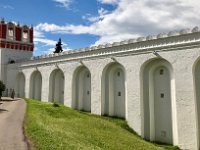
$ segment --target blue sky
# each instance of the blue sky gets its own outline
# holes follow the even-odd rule
[[[33,25],[34,29],[34,37],[35,47],[34,56],[52,53],[56,43],[60,37],[63,43],[63,50],[73,50],[89,46],[120,41],[141,36],[145,36],[155,34],[186,28],[191,28],[199,25],[200,21],[199,17],[200,15],[200,4],[198,0],[153,0],[0,0],[0,17],[3,17],[7,21],[21,22],[19,23],[22,24]]]

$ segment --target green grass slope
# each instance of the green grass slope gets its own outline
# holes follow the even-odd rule
[[[128,128],[127,124],[124,120],[120,119],[116,119],[108,117],[102,117],[74,110],[61,105],[60,107],[55,107],[51,104],[44,103],[32,100],[27,100],[27,111],[25,125],[25,130],[28,137],[34,145],[35,149],[42,150],[150,150],[173,149],[177,149],[171,146],[156,145],[143,140]]]

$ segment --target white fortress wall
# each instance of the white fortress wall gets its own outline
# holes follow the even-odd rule
[[[1,66],[0,64],[1,70],[0,68],[1,72],[1,80],[5,81],[9,79],[6,79],[7,77],[6,73],[7,65],[8,64],[12,61],[16,61],[14,62],[25,60],[23,61],[30,59],[32,57],[32,53],[31,51],[27,51],[17,50],[5,48],[1,48],[0,50],[1,56]]]
[[[84,109],[84,105],[81,101],[81,98],[87,105],[91,103],[91,113],[99,115],[107,114],[111,116],[114,115],[121,116],[125,110],[125,117],[130,127],[134,129],[138,134],[147,139],[154,141],[158,141],[165,142],[180,146],[183,149],[198,149],[199,138],[198,129],[198,118],[200,118],[200,102],[196,101],[196,97],[200,81],[198,65],[198,60],[200,57],[200,32],[195,28],[192,30],[183,30],[179,32],[171,32],[167,34],[160,34],[157,36],[150,36],[111,44],[101,45],[84,49],[62,52],[64,53],[46,55],[32,59],[28,61],[14,64],[9,64],[7,68],[7,86],[11,88],[16,86],[18,81],[14,80],[19,72],[23,73],[25,77],[25,97],[29,97],[33,92],[37,98],[39,93],[32,88],[34,87],[41,88],[41,98],[38,99],[46,102],[50,101],[49,94],[49,86],[53,85],[61,90],[63,89],[64,105],[77,109]],[[59,69],[64,75],[64,85],[60,84],[55,85],[55,81],[63,81],[61,75],[50,77],[52,72]],[[35,71],[41,73],[41,83],[36,81],[40,81],[37,76],[33,77]],[[170,124],[168,129],[162,123],[166,124]],[[31,83],[31,78],[35,78],[34,83]],[[91,101],[84,101],[87,96]],[[118,96],[123,98],[116,100]],[[54,93],[56,95],[56,91],[51,89]],[[74,102],[75,99],[80,99],[76,102]],[[56,98],[51,95],[51,99]],[[86,89],[79,88],[84,86]]]

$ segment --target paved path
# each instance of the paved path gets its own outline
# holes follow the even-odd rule
[[[0,150],[27,150],[28,148],[25,138],[23,134],[23,123],[24,117],[26,110],[26,104],[24,100],[17,100],[13,101],[10,99],[6,98],[5,97],[3,101],[0,101]]]

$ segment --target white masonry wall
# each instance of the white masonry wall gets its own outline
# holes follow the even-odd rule
[[[198,65],[197,61],[200,57],[200,33],[196,28],[192,30],[184,30],[178,33],[161,34],[157,36],[150,36],[143,38],[134,39],[117,43],[110,44],[74,51],[64,52],[59,54],[42,56],[39,58],[32,58],[32,60],[16,64],[8,65],[7,70],[7,84],[10,88],[15,86],[16,82],[14,80],[18,73],[19,72],[23,72],[25,76],[25,96],[29,98],[30,92],[30,79],[33,72],[37,70],[42,74],[41,100],[45,102],[49,102],[49,84],[50,74],[56,69],[62,70],[64,77],[64,105],[71,107],[73,103],[72,99],[73,95],[73,78],[75,70],[80,67],[87,67],[91,74],[91,113],[93,114],[102,115],[102,91],[104,91],[102,84],[102,74],[104,69],[113,63],[117,63],[124,67],[125,83],[125,118],[128,122],[129,126],[144,138],[144,115],[143,96],[143,75],[142,71],[146,66],[146,64],[155,60],[165,61],[169,63],[171,67],[170,78],[171,89],[172,129],[173,133],[172,137],[173,145],[177,145],[183,149],[199,149],[199,142],[197,109],[200,109],[196,104],[195,84],[199,83],[193,79],[198,77],[198,72],[194,75],[194,69],[196,64]],[[160,64],[152,64],[152,67],[158,66]]]
[[[0,48],[0,59],[1,57],[0,64],[0,80],[4,81],[6,83],[7,80],[9,80],[13,80],[9,78],[7,79],[7,71],[6,72],[7,66],[10,62],[12,60],[16,62],[24,60],[29,60],[32,56],[32,52],[30,51],[19,50],[4,48]]]

